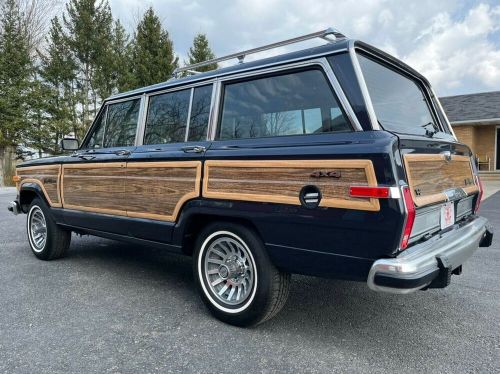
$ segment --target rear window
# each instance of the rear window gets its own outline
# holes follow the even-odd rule
[[[426,131],[426,127],[432,130],[432,124],[435,123],[423,92],[419,85],[415,81],[404,75],[376,62],[368,57],[358,54],[359,63],[374,107],[375,113],[380,124],[385,130],[407,134],[425,135]]]
[[[314,69],[238,82],[225,85],[222,115],[218,132],[218,139],[252,138],[304,134],[312,134],[341,131],[349,131],[351,128],[345,116],[324,75],[320,70]]]

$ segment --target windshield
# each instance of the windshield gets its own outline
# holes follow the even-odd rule
[[[424,135],[441,131],[435,121],[429,109],[426,98],[417,82],[404,75],[358,53],[358,58],[373,106],[378,120],[381,126],[386,130],[398,133]]]

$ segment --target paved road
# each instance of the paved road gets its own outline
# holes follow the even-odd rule
[[[254,329],[240,329],[220,323],[207,313],[194,291],[189,258],[167,255],[161,251],[90,237],[73,237],[69,257],[51,262],[38,261],[30,252],[24,233],[25,216],[11,216],[4,207],[13,196],[11,191],[0,194],[0,373],[107,372],[362,372],[500,372],[500,239],[496,236],[493,248],[479,250],[467,264],[462,275],[454,277],[452,285],[444,290],[434,290],[407,296],[384,295],[369,291],[364,284],[298,276],[293,278],[291,295],[283,311],[276,318]],[[483,202],[482,213],[500,228],[500,192]]]

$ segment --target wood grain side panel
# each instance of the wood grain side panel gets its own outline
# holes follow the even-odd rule
[[[453,155],[450,161],[447,161],[443,155],[408,154],[404,156],[404,160],[410,188],[416,206],[423,206],[438,202],[446,201],[447,197],[444,191],[453,188],[462,188],[468,194],[472,194],[478,192],[478,187],[475,182],[469,157]]]
[[[126,199],[125,191],[126,175],[126,163],[97,163],[95,164],[77,164],[63,165],[62,176],[62,199],[64,208],[80,210],[101,213],[126,216],[126,210],[123,204]]]
[[[182,161],[178,162],[131,162],[127,164],[126,202],[127,216],[134,217],[170,221],[175,221],[182,206],[185,202],[200,195],[201,161]]]
[[[20,178],[18,185],[20,189],[24,183],[35,183],[40,186],[50,206],[55,207],[61,207],[60,186],[61,165],[47,165],[42,166],[38,166],[19,168],[17,170],[17,174]]]
[[[354,198],[349,197],[349,185],[361,185],[376,186],[377,182],[371,160],[288,160],[278,161],[270,160],[256,161],[210,160],[205,162],[205,169],[203,185],[203,196],[211,198],[263,202],[267,202],[300,205],[299,194],[301,189],[306,185],[315,185],[320,189],[322,196],[320,206],[375,211],[380,209],[378,199]],[[340,178],[331,178],[327,177],[319,178],[312,177],[311,173],[320,170],[338,170],[342,173]]]

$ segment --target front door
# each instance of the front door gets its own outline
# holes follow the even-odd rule
[[[125,203],[126,199],[126,163],[129,157],[135,149],[135,139],[141,101],[140,97],[108,104],[102,109],[93,126],[92,131],[79,151],[74,154],[69,162],[63,164],[61,175],[61,195],[65,218],[67,224],[113,233],[126,234],[126,229],[124,225],[117,224],[110,216],[117,217],[126,217]]]

